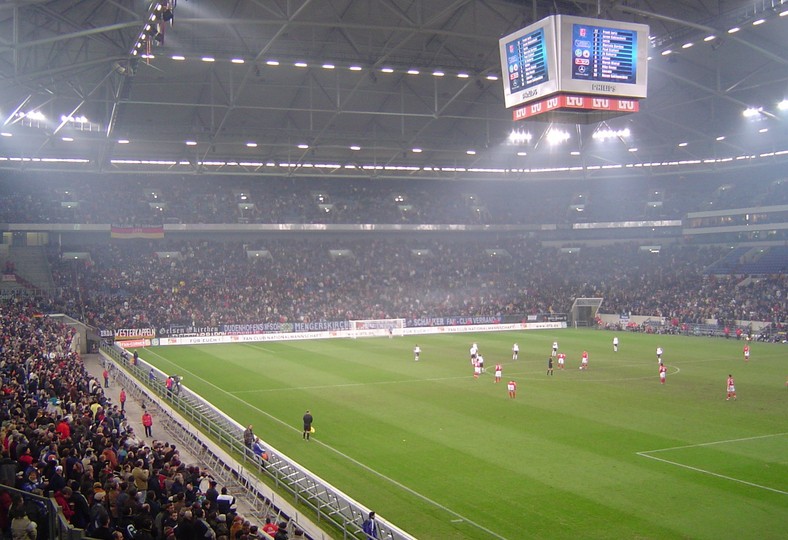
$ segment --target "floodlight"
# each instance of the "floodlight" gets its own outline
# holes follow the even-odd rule
[[[570,134],[568,132],[556,129],[551,128],[547,133],[545,137],[548,143],[552,145],[567,141],[570,137]]]

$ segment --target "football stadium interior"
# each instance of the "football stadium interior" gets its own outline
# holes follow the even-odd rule
[[[0,365],[3,386],[0,524],[4,533],[35,529],[40,539],[124,534],[126,540],[205,538],[459,538],[779,538],[788,519],[788,438],[785,424],[788,222],[788,3],[782,0],[2,0],[0,4]],[[603,75],[589,94],[568,84],[586,75],[588,28],[608,33],[636,27],[629,65],[643,95]],[[513,34],[547,19],[544,76],[560,85],[538,99],[522,89],[516,106],[506,107],[514,79],[528,81],[531,63],[513,64]],[[573,370],[544,370],[556,339]],[[488,363],[474,378],[467,351],[477,342]],[[140,437],[142,409],[153,412],[156,440]],[[215,498],[209,474],[238,499]],[[128,418],[116,406],[121,385],[130,395]],[[306,409],[315,415],[315,433],[300,429]],[[560,21],[576,21],[572,35],[563,35]],[[492,384],[497,364],[504,364],[502,384]],[[516,400],[504,387],[518,379]],[[243,440],[250,424],[260,439]],[[589,369],[575,368],[587,352]]]

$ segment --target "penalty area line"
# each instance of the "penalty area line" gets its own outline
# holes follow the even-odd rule
[[[788,432],[780,433],[742,438],[716,441],[651,450],[649,451],[636,452],[636,455],[665,463],[682,468],[749,486],[784,495],[788,495],[787,491],[758,484],[737,478],[732,477],[667,459],[657,457],[651,454],[676,450],[696,448],[747,441],[776,437],[788,435]]]
[[[703,469],[661,458],[644,453],[638,452],[637,455],[665,463],[715,477],[765,490],[784,495],[788,495],[788,492],[762,485],[724,475]]]

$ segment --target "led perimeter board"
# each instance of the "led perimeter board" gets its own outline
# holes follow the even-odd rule
[[[641,24],[559,15],[551,16],[499,40],[505,102],[507,108],[537,100],[556,93],[565,93],[614,97],[645,98],[647,89],[648,26]]]

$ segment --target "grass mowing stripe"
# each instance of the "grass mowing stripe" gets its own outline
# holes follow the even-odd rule
[[[478,523],[467,517],[460,514],[405,485],[357,460],[335,448],[316,439],[313,441],[346,460],[393,485],[447,513],[457,520],[467,523],[489,535],[500,540],[507,540],[507,538]],[[301,431],[286,422],[243,400],[212,383],[192,373],[188,372],[192,376],[222,393],[235,398],[243,404],[296,432]],[[176,365],[155,352],[148,349],[145,354],[152,354],[172,365]]]
[[[687,469],[738,483],[761,489],[766,490],[784,495],[788,495],[788,492],[739,479],[717,473],[677,462],[653,456],[647,453],[638,453],[638,455],[651,459]]]
[[[612,352],[612,333],[570,329],[559,332],[549,331],[422,336],[412,338],[305,341],[265,344],[264,348],[237,344],[158,348],[156,352],[171,361],[163,370],[198,374],[186,384],[244,425],[251,422],[266,441],[389,520],[424,540],[484,540],[491,535],[412,495],[327,449],[331,448],[505,537],[558,539],[645,538],[653,539],[782,538],[788,514],[783,495],[678,467],[657,466],[638,455],[639,451],[694,445],[722,439],[746,438],[785,431],[785,345],[753,343],[750,363],[744,364],[741,341],[708,338],[620,333],[619,353]],[[654,456],[783,491],[788,483],[784,439],[775,437],[756,444],[712,447],[704,451],[689,449]],[[307,444],[294,434],[306,407],[318,418],[318,438],[325,446]],[[477,340],[489,371],[476,381],[468,364],[468,347]],[[567,370],[545,375],[552,341],[567,355]],[[492,366],[503,363],[503,378],[519,382],[517,400],[509,400],[504,385],[492,383]],[[666,385],[659,385],[655,348],[662,347],[669,372]],[[726,403],[724,383],[728,373],[735,375],[740,400]],[[582,350],[590,352],[590,370],[577,370]],[[511,344],[520,343],[520,360],[511,361]],[[417,342],[422,350],[421,361],[415,363],[411,352]]]

